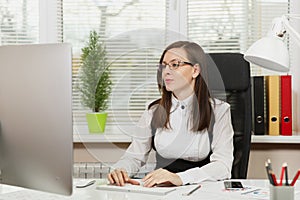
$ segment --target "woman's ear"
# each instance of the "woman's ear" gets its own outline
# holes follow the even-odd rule
[[[194,79],[197,78],[201,71],[200,65],[199,64],[196,64],[192,67],[194,68],[192,76]]]

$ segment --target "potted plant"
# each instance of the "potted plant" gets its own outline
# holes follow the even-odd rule
[[[79,76],[79,90],[81,93],[81,102],[84,106],[89,108],[92,112],[86,114],[89,130],[90,133],[103,133],[105,129],[107,114],[105,111],[108,107],[107,102],[109,95],[110,95],[112,83],[110,79],[110,73],[109,64],[107,60],[106,51],[104,43],[100,41],[100,38],[96,31],[91,31],[89,36],[89,40],[86,46],[82,49],[81,62],[82,60],[81,68],[81,72]]]

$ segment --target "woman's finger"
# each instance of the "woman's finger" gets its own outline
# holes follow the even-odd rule
[[[157,170],[153,171],[147,174],[142,180],[144,183],[146,181],[153,176],[154,172],[155,174]]]
[[[123,186],[125,183],[123,176],[123,171],[121,170],[116,170],[116,172],[119,182],[119,186]]]
[[[157,184],[155,179],[152,179],[144,183],[144,187],[152,187]]]
[[[107,176],[108,180],[109,180],[110,184],[114,184],[115,182],[113,178],[112,177],[111,173],[110,172]]]
[[[132,179],[128,179],[128,181],[127,182],[134,185],[139,185],[141,184],[137,181]]]
[[[127,182],[129,179],[128,173],[124,170],[121,170],[122,175],[124,182]]]

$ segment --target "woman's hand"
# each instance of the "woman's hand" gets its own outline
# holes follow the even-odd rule
[[[109,179],[110,184],[115,184],[119,186],[124,186],[126,182],[127,183],[130,183],[134,185],[138,185],[140,184],[139,182],[129,178],[128,174],[125,169],[115,169],[107,175],[108,181]]]
[[[172,184],[178,186],[182,185],[183,183],[181,179],[177,174],[170,172],[167,170],[160,168],[146,175],[142,180],[144,182],[144,186],[147,187],[153,187],[154,185],[161,184],[166,184],[164,183]]]

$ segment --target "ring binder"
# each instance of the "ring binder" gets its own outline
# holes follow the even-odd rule
[[[281,120],[281,135],[285,135],[289,136],[292,135],[292,102],[291,80],[291,76],[289,75],[283,75],[285,76],[281,76]]]
[[[280,77],[279,75],[275,75],[273,76],[266,76],[266,80],[267,100],[267,112],[268,116],[267,120],[268,124],[268,134],[271,135],[279,135],[280,133],[280,125],[279,121],[280,107]]]
[[[252,113],[253,121],[253,131],[255,135],[265,135],[265,126],[264,101],[264,77],[262,76],[254,76],[256,77],[252,77],[251,82],[252,80],[252,95],[253,105],[252,109],[253,109]]]

